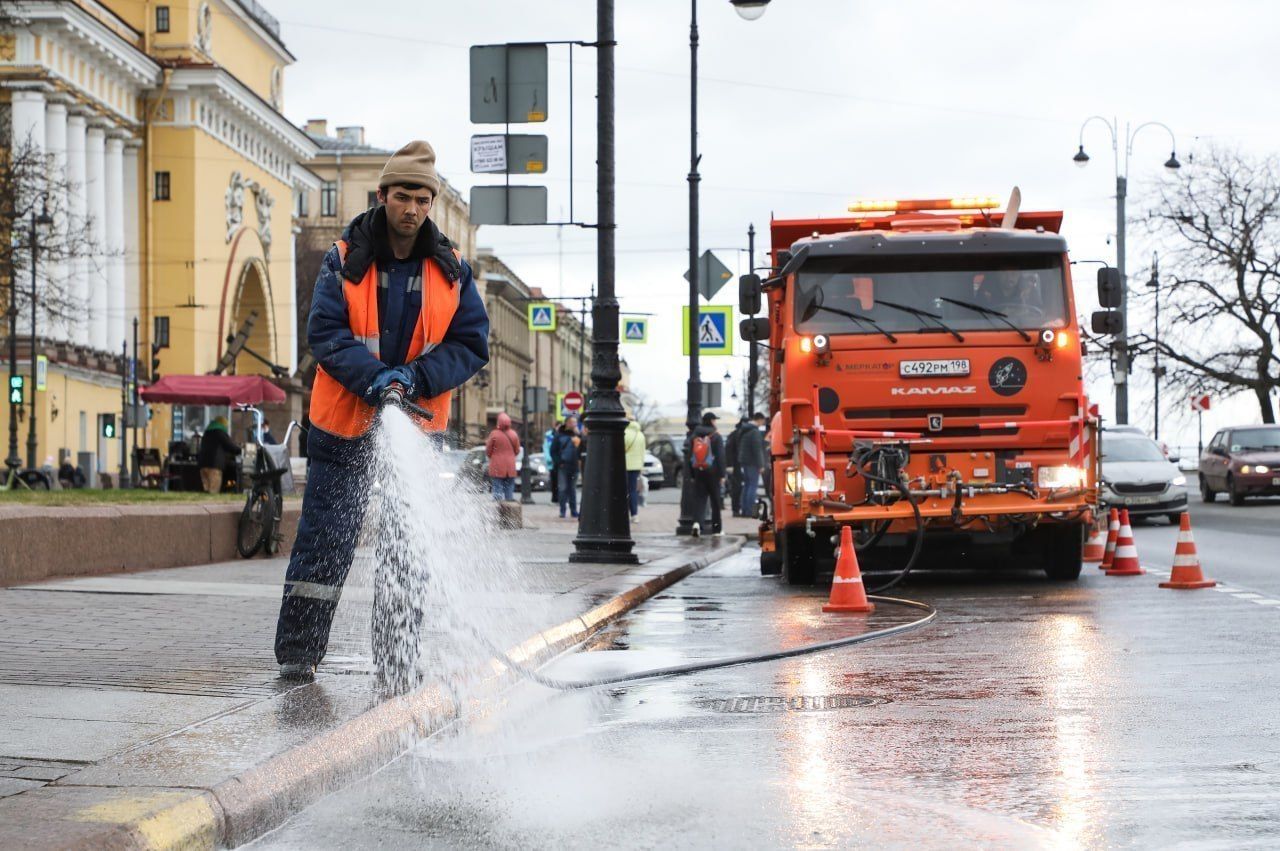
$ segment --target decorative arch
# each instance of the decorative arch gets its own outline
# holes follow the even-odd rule
[[[256,310],[259,314],[247,345],[263,356],[277,363],[277,326],[272,288],[263,245],[253,229],[242,227],[231,240],[231,252],[225,272],[219,311],[217,352],[219,360],[226,348],[226,338],[237,330],[252,310]],[[270,374],[269,367],[252,358],[238,359],[237,370],[243,374]],[[238,369],[244,363],[245,369]]]

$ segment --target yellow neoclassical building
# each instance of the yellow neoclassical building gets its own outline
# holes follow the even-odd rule
[[[0,35],[0,121],[8,148],[34,144],[49,159],[51,192],[60,193],[55,228],[83,222],[90,250],[46,263],[37,276],[36,354],[48,360],[44,389],[35,391],[36,461],[90,453],[97,472],[119,469],[121,444],[104,436],[106,418],[120,418],[124,346],[131,348],[134,319],[139,324],[140,375],[149,375],[151,342],[159,343],[159,374],[200,374],[214,371],[226,349],[226,338],[253,319],[247,348],[293,375],[297,364],[293,221],[294,193],[319,190],[318,178],[301,165],[318,151],[314,141],[283,117],[284,69],[295,60],[281,41],[279,24],[254,0],[53,0],[16,3]],[[163,448],[174,430],[187,435],[204,412],[158,406],[143,439]],[[259,360],[242,354],[226,371],[267,374],[271,369]],[[22,323],[18,369],[30,370],[30,321]],[[41,306],[41,289],[76,307],[60,315]],[[0,406],[0,439],[7,439],[11,406]],[[20,413],[25,462],[28,407]]]

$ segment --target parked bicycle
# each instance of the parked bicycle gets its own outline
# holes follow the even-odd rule
[[[50,482],[44,473],[39,470],[31,469],[22,469],[18,467],[8,467],[6,473],[0,477],[0,492],[24,489],[46,491],[51,489]]]
[[[290,422],[282,443],[277,446],[262,444],[262,411],[249,405],[237,406],[239,411],[252,413],[254,417],[254,442],[257,446],[250,477],[251,483],[237,526],[237,550],[242,558],[251,558],[261,550],[271,557],[279,552],[283,539],[279,529],[283,513],[283,477],[290,473],[288,446],[294,429],[302,427],[295,421]]]

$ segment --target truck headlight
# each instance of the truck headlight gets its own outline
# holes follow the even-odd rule
[[[804,493],[828,492],[834,490],[835,480],[834,471],[826,470],[821,481],[813,475],[805,474],[801,483]],[[787,472],[786,479],[786,493],[797,493],[797,482],[802,475],[797,471],[793,470]]]
[[[1038,471],[1038,484],[1041,489],[1055,489],[1079,487],[1083,485],[1086,479],[1085,472],[1082,468],[1068,465],[1061,465],[1057,466],[1041,466]]]

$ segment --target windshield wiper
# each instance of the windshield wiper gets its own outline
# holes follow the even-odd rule
[[[971,302],[944,297],[938,297],[938,300],[970,309],[981,314],[998,319],[1011,328],[1019,333],[1026,342],[1031,342],[1032,338],[1027,332],[1008,319],[1006,313]]]
[[[927,318],[931,319],[936,322],[940,330],[946,331],[952,335],[960,342],[964,342],[964,338],[959,332],[942,322],[941,316],[921,309],[893,302],[882,300],[876,300],[877,304],[900,310],[914,315],[922,319]]]
[[[885,329],[875,321],[869,317],[858,313],[837,308],[818,305],[817,310],[828,312],[855,320],[856,321],[866,323],[887,337],[892,343],[898,343],[898,338]]]

